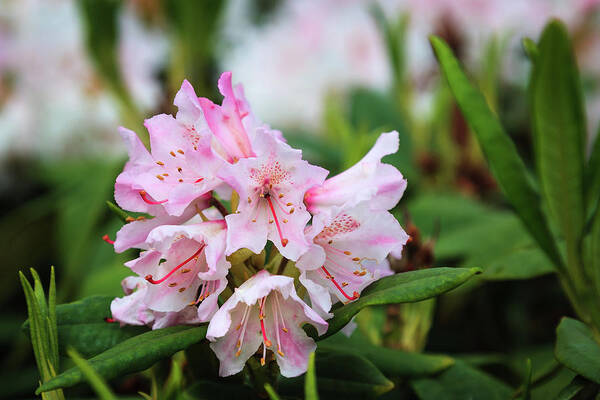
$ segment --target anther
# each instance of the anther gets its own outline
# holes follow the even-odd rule
[[[183,155],[184,153],[184,151],[180,149],[178,149],[177,152]]]
[[[285,205],[287,206],[288,206],[288,207],[293,205],[293,203],[289,202]]]
[[[156,175],[156,179],[157,178],[162,181],[165,179],[160,175]]]
[[[187,289],[184,287],[181,288],[177,290],[181,293]]]
[[[284,197],[283,193],[281,193],[277,196],[280,198],[283,198]]]
[[[349,251],[344,251],[344,254],[347,255],[351,255],[351,252]]]
[[[170,154],[174,157],[176,157],[176,154],[172,151],[170,151]]]
[[[169,287],[173,287],[177,286],[177,283],[175,282],[170,283],[168,285]]]
[[[155,163],[161,166],[164,166],[164,163],[160,161],[158,161]]]
[[[355,257],[351,259],[354,261],[358,261],[361,259],[359,257]]]

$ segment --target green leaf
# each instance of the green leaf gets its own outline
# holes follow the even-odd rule
[[[366,358],[351,354],[318,349],[316,353],[315,366],[319,373],[317,382],[318,393],[325,398],[335,397],[354,398],[373,398],[391,390],[395,385],[390,381]],[[293,378],[280,378],[279,395],[297,396],[304,389],[304,378],[301,376]]]
[[[305,395],[305,400],[318,400],[319,398],[317,389],[315,365],[315,354],[313,351],[309,356],[307,371],[305,377],[305,383],[304,387]]]
[[[522,280],[535,278],[541,276],[555,272],[555,269],[544,253],[539,248],[531,247],[515,248],[504,255],[489,261],[483,268],[484,272],[481,277],[485,280]]]
[[[523,384],[523,393],[520,399],[525,400],[530,400],[531,398],[532,375],[533,372],[531,359],[528,358],[526,361],[526,373],[525,380]]]
[[[566,243],[569,269],[577,269],[581,263],[578,256],[581,237],[585,221],[584,187],[583,183],[586,134],[586,125],[582,93],[575,59],[566,28],[559,21],[552,21],[545,28],[539,44],[539,54],[533,68],[531,84],[531,102],[535,139],[536,160],[543,194],[553,217],[557,221]]]
[[[399,303],[416,302],[434,297],[453,289],[465,282],[474,275],[482,271],[477,268],[433,268],[402,273],[383,278],[373,283],[364,290],[360,298],[338,308],[333,311],[333,318],[328,320],[329,328],[325,335],[318,339],[323,339],[332,335],[344,327],[352,318],[356,314],[365,307],[372,305]]]
[[[539,195],[528,178],[526,167],[517,152],[515,145],[504,131],[497,117],[490,109],[481,93],[472,86],[447,44],[440,38],[433,36],[429,39],[451,90],[468,124],[475,133],[481,147],[488,161],[491,170],[504,194],[512,205],[528,231],[552,261],[558,266],[563,265],[558,249],[541,208]]]
[[[111,201],[106,201],[106,204],[110,211],[114,214],[123,222],[127,222],[129,215],[123,210]]]
[[[469,366],[462,361],[456,360],[455,364],[435,378],[427,378],[415,380],[410,383],[421,400],[461,400],[465,399],[476,400],[505,400],[511,398],[512,390],[504,383],[476,369]]]
[[[102,378],[87,361],[83,358],[73,349],[69,349],[67,352],[70,358],[74,361],[75,365],[79,368],[98,396],[102,400],[116,400],[116,398]]]
[[[439,373],[445,370],[454,364],[454,359],[448,356],[440,355],[434,355],[412,352],[408,352],[372,345],[355,333],[349,338],[341,333],[337,334],[319,342],[319,349],[325,349],[351,353],[364,357],[371,361],[375,366],[387,376],[392,378],[401,377],[420,377],[427,376]]]
[[[531,39],[527,37],[526,37],[522,39],[522,44],[525,51],[527,55],[532,62],[536,61],[539,54],[539,50],[536,43]]]
[[[176,326],[147,332],[124,341],[112,348],[88,360],[89,364],[106,380],[127,374],[144,370],[150,367],[156,362],[190,346],[204,339],[206,332],[206,326],[195,327],[183,326]],[[80,368],[75,367],[66,371],[42,385],[35,393],[38,393],[58,388],[70,387],[79,383],[85,378]]]
[[[105,296],[93,296],[74,302],[60,305],[56,307],[56,315],[58,330],[58,338],[61,350],[71,346],[85,357],[91,357],[109,349],[123,341],[147,331],[146,327],[127,326],[121,327],[116,323],[108,323],[103,319],[111,316],[110,307],[113,297]],[[24,324],[25,329],[29,329],[29,321]]]
[[[600,126],[594,140],[594,143],[591,149],[591,154],[585,169],[584,189],[586,192],[586,203],[588,212],[591,213],[597,209],[600,202]]]
[[[570,383],[559,392],[555,399],[556,400],[569,400],[575,398],[590,382],[584,379],[577,375]]]
[[[274,389],[270,384],[266,383],[264,386],[264,389],[267,394],[268,395],[270,400],[280,400],[280,398]]]
[[[597,383],[600,383],[600,345],[595,338],[591,329],[581,321],[569,318],[563,318],[560,323],[557,329],[557,338],[555,350],[556,358],[563,364],[575,372]]]

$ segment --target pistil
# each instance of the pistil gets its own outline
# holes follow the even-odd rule
[[[178,270],[195,258],[201,253],[205,246],[204,242],[200,247],[194,254],[184,261],[171,270],[169,273],[162,278],[158,280],[154,280],[152,276],[153,275],[147,275],[145,278],[147,281],[153,284],[159,284],[163,282],[167,279]]]

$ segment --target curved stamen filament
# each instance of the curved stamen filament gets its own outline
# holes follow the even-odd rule
[[[200,247],[194,254],[184,261],[171,270],[169,273],[162,278],[158,280],[154,280],[152,276],[153,275],[147,275],[145,278],[147,281],[153,284],[159,284],[163,282],[167,279],[178,270],[189,262],[193,259],[199,255],[206,245],[203,243]]]
[[[272,203],[271,196],[267,194],[265,197],[268,203],[275,222],[276,223],[276,227],[283,247],[285,247],[288,243],[289,242],[287,238],[284,238],[281,229],[279,221]]]
[[[283,315],[282,311],[281,313],[281,308],[276,291],[273,295],[277,307],[279,311],[279,316],[281,319],[282,330],[287,333],[288,331],[288,330],[285,325],[285,321]]]
[[[250,307],[246,305],[246,309],[245,309],[241,320],[240,323],[236,329],[242,329],[239,337],[237,343],[237,350],[235,354],[237,358],[241,354],[241,350],[243,343],[245,333],[248,319],[249,317],[249,313]]]
[[[273,318],[276,336],[277,346],[277,352],[280,356],[284,357],[284,354],[281,349],[281,344],[279,330],[279,321],[277,309],[275,301],[271,301],[271,306],[273,314]]]
[[[193,183],[198,183],[204,180],[204,178],[200,178],[198,179]]]
[[[168,201],[167,199],[159,201],[155,201],[150,199],[148,195],[145,191],[140,191],[139,193],[144,202],[151,205],[157,205],[162,204]]]
[[[344,297],[351,301],[355,300],[359,297],[359,293],[356,291],[353,292],[353,296],[351,297],[348,295],[329,272],[324,265],[323,267],[322,265],[322,269],[325,273],[328,279],[330,279],[338,290],[341,292]]]

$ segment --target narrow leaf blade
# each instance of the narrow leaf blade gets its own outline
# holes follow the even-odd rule
[[[526,228],[555,265],[562,266],[563,262],[540,205],[539,195],[528,179],[525,165],[519,156],[515,146],[504,130],[495,114],[491,111],[483,96],[470,82],[447,44],[440,38],[432,36],[430,41],[451,90],[466,120],[475,133],[481,147],[488,161],[490,168],[503,192],[514,208]]]
[[[595,339],[592,330],[582,322],[571,318],[563,318],[557,329],[557,340],[555,350],[555,354],[557,359],[566,366],[577,373],[597,383],[600,383],[600,345]]]

